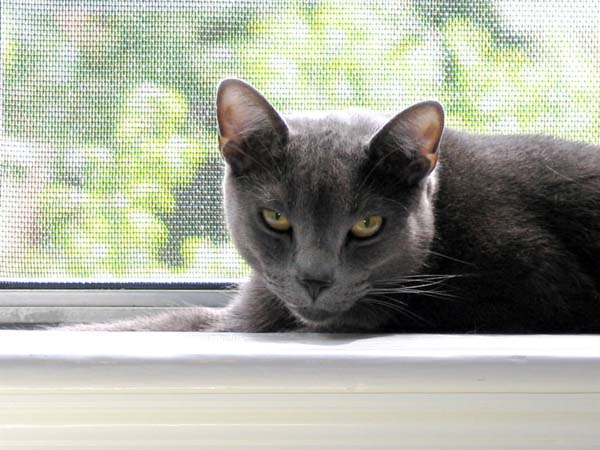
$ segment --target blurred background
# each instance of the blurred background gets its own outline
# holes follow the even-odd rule
[[[226,282],[242,277],[248,272],[227,238],[221,208],[220,184],[223,169],[218,152],[214,100],[217,84],[223,77],[240,76],[262,91],[280,111],[357,107],[396,112],[416,101],[436,97],[446,106],[449,127],[480,133],[542,133],[600,144],[600,10],[594,1],[476,1],[472,0],[340,1],[310,0],[158,1],[37,1],[3,0],[1,6],[0,281],[174,281]]]

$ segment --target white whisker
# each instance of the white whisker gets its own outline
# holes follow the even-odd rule
[[[369,297],[365,299],[368,303],[379,305],[401,313],[404,316],[413,319],[413,320],[422,322],[428,325],[433,325],[421,316],[415,313],[404,307],[405,303],[399,304],[397,300],[390,297],[382,296],[387,300],[378,299]]]

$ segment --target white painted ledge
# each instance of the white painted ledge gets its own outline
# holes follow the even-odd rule
[[[403,335],[394,336],[252,335],[196,333],[91,333],[4,331],[0,333],[0,449],[253,449],[455,449],[459,450],[512,449],[597,449],[600,441],[600,336],[459,336]]]

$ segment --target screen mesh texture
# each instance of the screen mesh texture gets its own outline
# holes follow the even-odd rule
[[[445,105],[449,127],[484,133],[541,133],[598,143],[600,139],[600,9],[593,0],[557,1],[288,1],[284,0],[190,1],[29,1],[3,0],[1,7],[1,83],[0,190],[0,281],[188,281],[215,282],[242,278],[248,270],[231,245],[223,224],[220,188],[223,166],[218,154],[214,100],[217,83],[224,77],[237,76],[255,85],[281,112],[356,107],[397,112],[414,102],[436,97]]]

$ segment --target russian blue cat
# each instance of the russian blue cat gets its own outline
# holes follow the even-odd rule
[[[151,330],[383,332],[600,332],[600,147],[542,136],[494,136],[472,135],[444,128],[443,106],[433,101],[420,102],[392,117],[373,112],[351,111],[280,115],[259,92],[239,79],[226,79],[218,88],[217,103],[221,153],[225,161],[224,204],[228,227],[236,247],[253,271],[231,304],[223,309],[201,308],[116,323],[82,326],[78,329]]]

